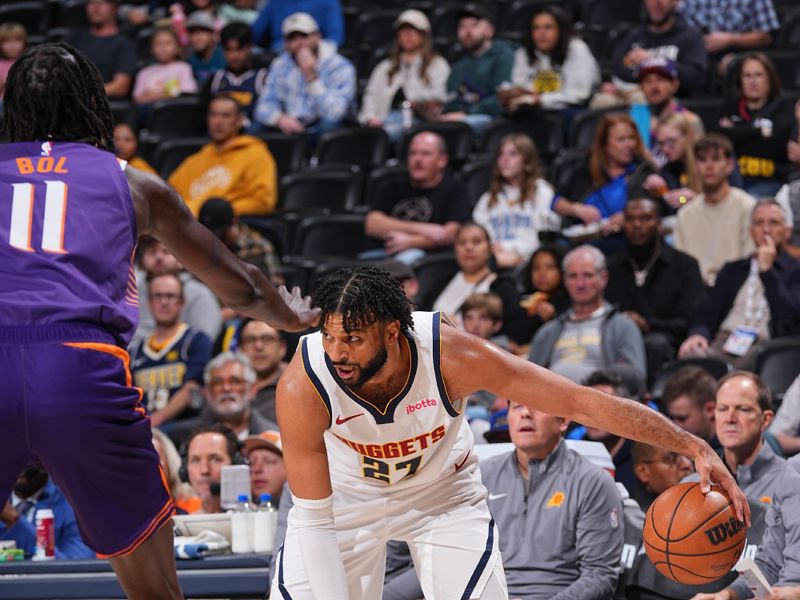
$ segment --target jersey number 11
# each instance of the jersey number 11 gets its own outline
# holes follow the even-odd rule
[[[46,181],[45,206],[42,233],[41,250],[50,253],[65,254],[64,243],[64,233],[67,199],[67,184],[62,181]],[[34,185],[30,183],[12,183],[13,192],[10,236],[10,245],[20,250],[31,252],[37,251],[31,246],[31,237],[34,209]]]

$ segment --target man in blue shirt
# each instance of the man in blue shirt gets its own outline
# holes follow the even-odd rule
[[[54,514],[55,540],[55,559],[89,559],[95,557],[95,553],[87,547],[80,535],[73,510],[65,497],[52,481],[46,471],[39,467],[31,466],[22,473],[15,484],[13,494],[0,513],[0,541],[14,540],[17,547],[24,550],[26,558],[30,558],[36,551],[36,513],[43,509],[51,509]]]

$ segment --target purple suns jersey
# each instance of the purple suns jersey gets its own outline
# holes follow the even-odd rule
[[[122,344],[127,345],[138,321],[138,298],[132,262],[137,236],[133,203],[122,163],[112,153],[81,143],[32,142],[0,145],[0,326],[44,325],[63,322],[84,322],[105,326]]]

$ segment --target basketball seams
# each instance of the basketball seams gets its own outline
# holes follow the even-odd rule
[[[674,542],[678,542],[683,541],[694,534],[704,526],[723,512],[729,509],[729,505],[725,505],[715,513],[711,515],[702,523],[682,537],[671,540]],[[676,509],[677,512],[677,506]]]
[[[690,553],[670,552],[670,556],[681,557],[712,556],[718,554],[730,551],[734,549],[738,546],[744,546],[746,539],[724,548],[711,552],[701,553]],[[644,544],[657,552],[666,553],[664,549],[658,547],[644,540]]]
[[[672,564],[670,560],[670,555],[669,550],[671,530],[675,520],[677,512],[683,501],[690,492],[697,487],[699,487],[699,483],[689,486],[679,499],[674,508],[668,526],[666,543],[665,556],[667,562],[667,566],[674,579],[677,581],[677,578],[673,570]]]

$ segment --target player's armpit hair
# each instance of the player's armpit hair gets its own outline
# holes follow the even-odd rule
[[[29,48],[14,64],[9,72],[5,89],[5,120],[10,140],[16,142],[49,140],[87,143],[104,150],[113,152],[113,118],[103,83],[96,68],[84,55],[68,44],[60,42],[39,45]]]
[[[384,322],[399,321],[401,330],[405,334],[410,334],[413,326],[410,301],[406,298],[402,285],[386,271],[370,266],[339,269],[324,280],[312,295],[312,306],[322,308],[321,321],[323,325],[330,314],[341,314],[343,321],[342,325],[345,331],[368,327],[376,322]]]

